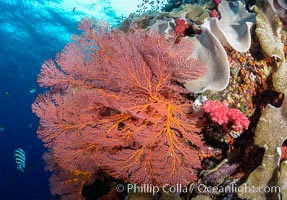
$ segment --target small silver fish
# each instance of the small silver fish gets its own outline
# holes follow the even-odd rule
[[[17,148],[15,151],[15,157],[17,168],[17,170],[21,170],[19,171],[24,172],[25,166],[26,157],[25,154],[24,150],[20,148]]]
[[[38,90],[34,89],[32,89],[28,92],[33,93],[37,91]]]

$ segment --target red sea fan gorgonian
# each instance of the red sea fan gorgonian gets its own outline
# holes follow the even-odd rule
[[[86,174],[90,174],[102,169],[115,178],[121,178],[132,183],[167,184],[188,183],[197,179],[196,170],[201,167],[198,152],[205,149],[202,139],[198,117],[191,114],[191,102],[187,97],[188,91],[181,86],[184,81],[196,79],[205,74],[205,67],[203,63],[197,60],[188,58],[192,53],[192,44],[188,38],[183,38],[178,42],[174,36],[166,39],[157,33],[139,30],[134,32],[126,33],[111,29],[91,19],[85,19],[80,22],[79,27],[84,32],[79,36],[73,36],[72,40],[56,58],[56,63],[50,59],[44,63],[38,81],[41,87],[51,87],[49,92],[39,95],[32,107],[33,111],[40,117],[40,126],[37,133],[39,137],[50,150],[58,166],[71,172]]]

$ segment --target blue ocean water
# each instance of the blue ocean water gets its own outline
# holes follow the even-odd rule
[[[136,9],[136,5],[142,1],[116,0],[99,0],[95,1],[87,0],[1,0],[0,5],[0,112],[0,189],[1,195],[0,199],[9,200],[19,199],[24,200],[44,200],[53,199],[49,191],[48,179],[50,174],[44,170],[44,163],[42,159],[42,154],[46,150],[42,145],[36,134],[39,119],[31,112],[31,105],[39,93],[44,91],[37,86],[37,76],[44,61],[50,58],[55,58],[55,54],[61,50],[69,40],[71,34],[77,32],[77,22],[83,17],[87,16],[105,20],[112,24],[116,24],[118,19],[123,16],[127,16]],[[26,153],[26,167],[24,173],[18,170],[15,161],[14,150],[21,147]]]

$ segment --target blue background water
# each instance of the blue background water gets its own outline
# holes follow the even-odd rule
[[[36,132],[38,124],[38,119],[31,111],[31,105],[38,94],[44,90],[37,86],[37,76],[44,61],[50,58],[54,58],[56,53],[61,50],[69,39],[71,34],[76,32],[77,23],[83,16],[90,16],[99,19],[104,19],[113,24],[117,22],[117,17],[126,16],[135,10],[137,3],[142,1],[130,0],[52,0],[1,0],[0,5],[0,121],[0,199],[7,200],[21,199],[22,200],[44,200],[52,199],[49,191],[48,180],[50,174],[44,171],[44,163],[42,159],[42,155],[45,149],[37,138]],[[15,149],[20,147],[26,151],[26,166],[24,174],[16,170],[14,153]]]

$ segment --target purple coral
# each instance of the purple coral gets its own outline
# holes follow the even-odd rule
[[[223,165],[219,167],[216,171],[213,172],[208,174],[202,178],[203,183],[206,184],[216,185],[223,179],[221,178],[226,178],[234,173],[237,169],[238,165],[234,164],[232,164],[224,163]]]

